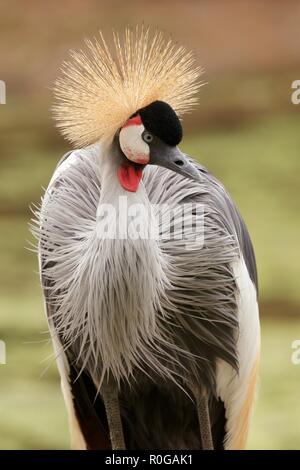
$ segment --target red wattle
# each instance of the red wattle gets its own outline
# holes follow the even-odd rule
[[[119,167],[118,172],[118,178],[120,183],[125,190],[132,192],[136,192],[138,188],[142,175],[143,168],[141,167],[137,167],[133,165],[126,165],[124,164]]]

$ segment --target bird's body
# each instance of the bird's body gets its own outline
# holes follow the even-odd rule
[[[128,118],[110,139],[106,134],[97,143],[67,154],[57,168],[46,192],[38,219],[39,259],[50,332],[53,340],[69,417],[73,443],[76,448],[112,448],[112,427],[122,428],[126,449],[199,449],[203,447],[204,424],[199,426],[196,406],[205,398],[210,417],[213,448],[244,448],[253,401],[259,346],[259,331],[256,266],[251,242],[245,225],[226,190],[209,172],[177,149],[182,133],[178,118],[170,106],[163,102],[155,100]],[[78,129],[88,135],[80,120]],[[73,97],[68,88],[67,94],[70,104]],[[69,122],[71,135],[74,124]]]
[[[234,447],[244,435],[238,436],[236,426],[240,418],[247,425],[248,416],[241,418],[245,408],[259,351],[259,331],[256,294],[256,269],[250,240],[244,225],[230,198],[223,188],[205,169],[197,165],[203,181],[199,184],[160,168],[149,167],[145,173],[143,185],[129,203],[146,205],[153,204],[168,204],[169,209],[191,202],[204,205],[204,240],[192,241],[193,234],[187,233],[183,239],[163,237],[162,226],[160,240],[104,240],[96,236],[102,221],[97,219],[98,204],[111,203],[118,209],[118,197],[125,194],[122,187],[116,195],[117,181],[101,177],[101,147],[97,145],[70,153],[58,167],[49,187],[42,207],[41,256],[42,274],[47,301],[48,316],[52,333],[71,340],[71,345],[63,355],[62,350],[66,346],[56,337],[56,347],[65,362],[61,372],[66,389],[70,380],[76,381],[73,387],[74,402],[67,398],[70,407],[90,407],[94,410],[93,404],[103,374],[103,365],[120,377],[122,411],[129,430],[132,424],[136,432],[130,437],[133,448],[199,448],[200,444],[193,402],[175,382],[184,387],[183,378],[192,374],[199,385],[208,389],[211,402],[212,418],[215,422],[217,447],[221,447],[228,427],[228,445]],[[89,385],[89,397],[82,406],[76,391],[80,383],[86,388],[85,379]],[[86,311],[91,317],[90,336],[86,338],[84,323]],[[55,297],[61,292],[60,305],[51,305],[51,295]],[[95,329],[95,345],[91,346],[92,329]],[[232,421],[226,428],[225,412]],[[84,373],[76,379],[82,367]]]

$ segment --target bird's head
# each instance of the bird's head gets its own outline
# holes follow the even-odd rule
[[[125,30],[124,34],[114,34],[112,51],[100,32],[100,38],[86,41],[86,50],[71,52],[71,60],[63,63],[61,76],[56,80],[54,91],[56,100],[53,109],[55,119],[64,136],[78,148],[101,142],[111,149],[111,144],[118,149],[118,159],[114,163],[118,165],[118,176],[121,184],[127,191],[134,191],[138,189],[144,167],[149,164],[165,167],[188,178],[199,179],[198,172],[190,161],[177,147],[182,138],[182,128],[179,118],[197,102],[196,94],[202,82],[198,81],[203,69],[195,65],[195,59],[192,53],[187,51],[159,32],[155,32],[143,26]],[[109,157],[114,152],[108,152]]]
[[[165,102],[156,100],[146,107],[140,109],[127,120],[117,134],[119,148],[122,154],[122,160],[118,170],[118,179],[123,188],[134,193],[138,188],[144,167],[149,164],[165,167],[188,178],[199,179],[198,172],[185,155],[179,150],[178,145],[182,139],[182,127],[179,119],[177,115],[170,105]]]

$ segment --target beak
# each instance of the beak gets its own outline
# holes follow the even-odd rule
[[[163,167],[173,171],[187,178],[197,181],[201,182],[201,177],[199,172],[197,168],[189,161],[188,156],[180,151],[178,147],[172,147],[164,144],[152,150],[149,164],[151,164]]]

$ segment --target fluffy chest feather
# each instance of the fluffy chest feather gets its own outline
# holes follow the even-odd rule
[[[184,229],[184,236],[176,237],[177,225],[173,223],[173,238],[164,232],[171,229],[158,220],[160,239],[117,239],[103,236],[103,222],[99,208],[105,204],[114,206],[117,221],[124,215],[119,211],[113,180],[108,182],[108,190],[103,192],[103,176],[99,172],[97,161],[99,149],[80,151],[75,165],[69,164],[66,172],[62,171],[57,179],[53,180],[45,198],[40,215],[40,254],[43,266],[42,275],[49,288],[48,297],[54,308],[53,322],[63,344],[80,366],[88,368],[100,383],[106,373],[112,373],[117,380],[128,380],[138,370],[154,376],[162,376],[176,381],[188,374],[213,385],[215,360],[219,356],[236,367],[235,334],[237,326],[235,293],[236,285],[229,265],[238,255],[236,240],[222,224],[213,199],[204,183],[201,191],[181,177],[171,177],[167,170],[149,170],[144,177],[143,193],[132,194],[147,209],[150,203],[166,204],[165,211],[191,201],[204,205],[204,211],[198,216],[205,219],[204,241],[200,243],[189,228]],[[154,224],[153,220],[144,216],[143,224]],[[189,219],[196,217],[191,205]],[[130,200],[129,207],[138,201]]]

